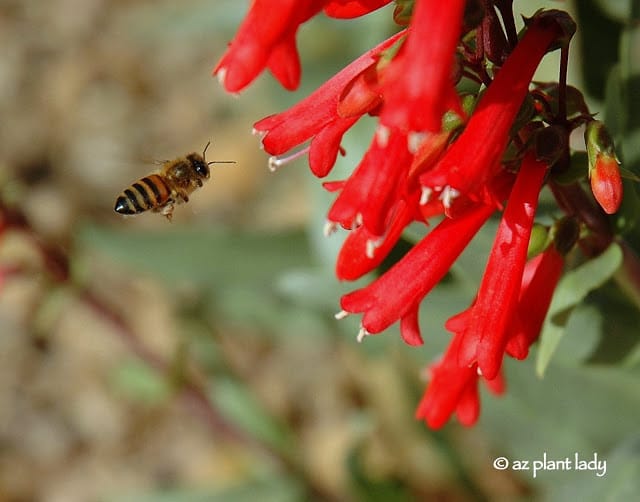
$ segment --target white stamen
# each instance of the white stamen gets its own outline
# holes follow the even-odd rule
[[[278,168],[282,165],[278,157],[272,156],[271,156],[268,161],[268,167],[269,171],[274,172],[276,172]]]
[[[415,154],[427,138],[429,133],[423,132],[414,131],[409,133],[407,138],[408,140],[408,149],[410,153]]]
[[[277,171],[279,168],[305,154],[309,151],[310,147],[306,147],[286,157],[279,158],[275,156],[270,157],[268,163],[269,171],[273,172]]]
[[[221,85],[224,87],[224,83],[226,76],[227,72],[227,68],[225,67],[223,67],[219,69],[217,73],[217,77],[220,84]]]
[[[361,326],[358,333],[357,338],[358,343],[361,343],[364,339],[365,337],[370,335],[370,333],[362,326]]]
[[[334,317],[336,320],[340,320],[346,318],[349,314],[350,313],[344,310],[341,310],[341,311],[335,314]]]
[[[263,140],[266,135],[267,135],[268,131],[263,131],[252,128],[252,132],[251,130],[252,135],[257,136],[259,136],[258,137],[260,141],[260,145],[261,149],[264,149]]]
[[[373,260],[375,253],[376,249],[382,245],[384,241],[384,237],[381,237],[377,239],[371,239],[367,240],[365,250],[366,257]]]
[[[362,213],[357,213],[354,219],[353,224],[354,228],[358,228],[358,227],[362,226],[363,222],[363,217]]]
[[[365,254],[369,259],[373,259],[374,257],[376,247],[374,241],[370,240],[367,240],[365,250]]]
[[[383,148],[387,146],[390,134],[390,130],[387,126],[379,125],[376,130],[375,135],[378,145]]]
[[[323,228],[323,236],[328,237],[336,231],[338,225],[334,222],[330,221],[326,221],[326,222]]]
[[[443,205],[446,209],[450,208],[453,201],[460,195],[459,191],[447,185],[443,190],[440,196],[440,201],[442,199]]]
[[[477,367],[477,372],[478,376],[482,377],[483,375],[481,370],[480,367]]]
[[[423,186],[422,188],[421,195],[419,203],[420,205],[424,205],[427,204],[430,200],[433,193],[433,189],[429,187]]]

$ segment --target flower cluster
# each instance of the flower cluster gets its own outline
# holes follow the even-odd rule
[[[255,124],[273,168],[306,153],[312,173],[319,177],[328,176],[335,163],[343,136],[363,115],[377,117],[378,125],[368,150],[347,180],[326,182],[324,187],[338,194],[327,213],[327,234],[339,226],[350,231],[337,258],[336,275],[343,280],[355,280],[378,267],[410,223],[440,219],[397,263],[365,287],[342,296],[340,317],[356,313],[363,314],[358,339],[381,332],[398,321],[402,338],[410,346],[424,343],[417,314],[422,300],[440,281],[477,232],[494,213],[503,213],[478,293],[470,307],[447,321],[446,328],[455,334],[443,358],[430,367],[431,378],[416,414],[433,428],[440,427],[455,413],[461,424],[472,425],[479,416],[478,380],[483,380],[495,393],[504,391],[501,370],[504,355],[523,360],[537,338],[568,254],[580,241],[580,211],[569,211],[575,186],[566,191],[553,177],[569,169],[569,132],[594,120],[580,99],[574,110],[568,107],[566,83],[532,84],[533,73],[546,53],[558,49],[566,52],[575,27],[568,14],[555,10],[539,12],[527,20],[519,37],[509,2],[486,1],[475,11],[464,1],[396,0],[394,19],[405,28],[366,52],[289,110],[262,119]],[[287,90],[298,86],[301,71],[294,37],[300,25],[319,12],[338,18],[361,16],[390,2],[369,0],[255,0],[231,45],[214,70],[227,91],[239,92],[267,67]],[[622,196],[617,160],[608,145],[582,176],[589,174],[598,200],[606,212],[615,212]],[[560,207],[570,213],[548,229],[544,243],[532,254],[530,243],[539,194],[545,184],[552,185]],[[475,84],[475,92],[460,93],[458,83]]]

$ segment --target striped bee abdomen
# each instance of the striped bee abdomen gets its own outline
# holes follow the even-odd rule
[[[118,213],[127,215],[136,214],[152,209],[156,209],[166,204],[170,197],[170,190],[165,182],[159,174],[153,174],[139,180],[126,189],[117,197],[114,209]]]

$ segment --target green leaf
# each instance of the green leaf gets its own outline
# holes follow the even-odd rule
[[[551,489],[546,498],[549,502],[572,500],[578,500],[587,502],[636,500],[640,491],[640,437],[634,435],[623,440],[618,448],[608,454],[598,452],[585,456],[581,455],[580,458],[595,460],[596,453],[601,469],[592,471],[577,471],[567,472],[562,484]]]
[[[210,394],[214,403],[233,423],[253,436],[265,441],[279,450],[287,450],[293,443],[287,429],[270,416],[255,398],[247,389],[246,384],[230,379],[224,379],[220,378],[215,381]]]
[[[637,91],[640,80],[640,62],[638,56],[638,45],[640,41],[640,26],[637,24],[628,26],[623,30],[620,42],[620,98],[624,109],[622,135],[622,154],[624,167],[638,174],[640,170],[640,146],[638,142],[638,130],[640,126],[640,96]]]
[[[581,71],[588,94],[599,99],[603,97],[605,83],[609,70],[616,61],[618,54],[618,43],[621,25],[605,15],[599,5],[605,0],[577,0],[576,5],[577,24],[580,28],[578,34],[582,51],[590,56],[581,58]]]
[[[602,285],[612,276],[622,263],[622,252],[617,244],[612,243],[605,252],[564,275],[557,287],[541,332],[536,369],[537,374],[542,377],[559,343],[565,332],[565,328],[572,310],[577,305],[586,297],[588,293]]]
[[[264,479],[252,480],[236,486],[225,488],[213,487],[209,489],[180,489],[164,490],[158,493],[122,495],[111,496],[104,499],[108,502],[252,502],[256,500],[259,493],[259,500],[266,502],[294,502],[302,500],[302,493],[299,485],[293,480],[275,476]]]
[[[633,0],[596,0],[596,3],[609,18],[614,19],[621,23],[628,22],[631,15],[632,3]]]
[[[335,276],[325,270],[303,269],[292,269],[280,275],[274,286],[277,292],[300,308],[307,308],[317,312],[337,313],[340,309],[339,298],[342,293],[356,288],[357,284],[345,284],[339,283]]]
[[[629,327],[640,325],[640,312],[635,304],[631,302],[621,290],[617,281],[611,281],[601,288],[589,295],[588,304],[596,307],[601,314],[599,331],[607,336],[598,336],[598,342],[586,362],[592,364],[613,364],[623,362],[627,364],[632,364],[632,357],[634,350],[640,342],[640,338],[636,330]],[[623,266],[616,275],[616,279],[621,275],[626,275]]]
[[[229,230],[188,228],[178,228],[160,232],[147,232],[139,230],[117,230],[95,226],[86,226],[81,231],[78,239],[82,245],[97,250],[138,271],[150,273],[172,284],[181,280],[185,280],[212,285],[219,288],[227,284],[269,284],[273,278],[283,271],[296,266],[307,266],[311,263],[306,236],[302,231],[283,233],[234,232]]]

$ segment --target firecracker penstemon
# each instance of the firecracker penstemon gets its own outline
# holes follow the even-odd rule
[[[354,280],[377,268],[412,222],[430,225],[428,232],[393,266],[364,287],[341,297],[339,318],[351,314],[362,314],[360,338],[379,333],[398,322],[402,339],[409,345],[423,344],[418,317],[420,303],[444,276],[477,232],[493,214],[501,214],[501,221],[473,304],[445,323],[453,336],[444,356],[429,367],[430,379],[416,415],[434,429],[443,426],[454,413],[461,424],[472,425],[477,421],[480,409],[478,383],[481,379],[497,394],[505,389],[501,368],[505,355],[523,360],[538,337],[569,253],[581,253],[586,260],[601,253],[615,239],[606,215],[617,212],[623,195],[618,159],[607,131],[590,113],[579,91],[566,84],[568,50],[576,25],[567,13],[557,10],[540,11],[527,18],[518,34],[510,0],[396,0],[393,15],[399,31],[356,59],[292,108],[258,121],[255,126],[273,169],[306,153],[312,173],[321,179],[330,173],[341,150],[342,136],[365,114],[378,121],[369,149],[346,180],[325,182],[325,188],[337,194],[327,214],[327,234],[339,227],[350,231],[337,258],[336,273],[340,280]],[[300,25],[319,13],[336,18],[355,18],[385,6],[391,0],[253,0],[242,24],[214,71],[226,90],[237,94],[267,68],[287,90],[298,87],[301,71],[295,36]],[[558,202],[558,216],[533,246],[530,242],[539,195],[545,184]],[[533,74],[546,53],[561,50],[558,83],[532,82]],[[575,175],[568,136],[576,128],[584,128],[588,158]]]

